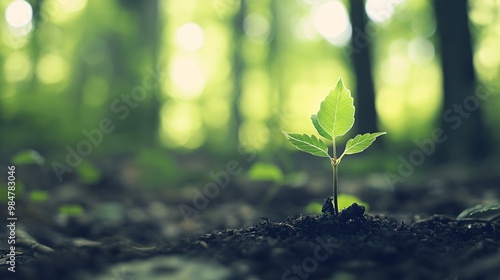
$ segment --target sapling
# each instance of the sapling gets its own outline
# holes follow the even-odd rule
[[[338,138],[346,134],[352,127],[355,121],[354,114],[355,110],[354,103],[350,90],[344,87],[342,80],[340,78],[336,86],[332,89],[321,105],[317,114],[311,116],[311,120],[319,135],[331,141],[333,150],[332,157],[329,153],[328,147],[323,140],[313,135],[283,132],[290,143],[300,150],[316,156],[329,158],[333,169],[333,203],[334,213],[338,215],[338,167],[344,155],[360,153],[371,145],[377,137],[387,133],[382,132],[359,134],[347,141],[346,146],[342,154],[338,157],[337,155],[336,142]]]

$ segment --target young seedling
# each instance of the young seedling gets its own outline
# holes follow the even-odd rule
[[[291,133],[283,132],[291,144],[300,150],[316,156],[329,158],[333,169],[333,206],[335,215],[339,213],[338,208],[337,196],[338,192],[338,166],[345,155],[360,153],[371,145],[377,137],[387,133],[385,132],[368,133],[356,135],[353,139],[348,140],[343,153],[337,158],[336,142],[338,137],[345,135],[352,127],[355,119],[354,116],[355,109],[350,91],[343,84],[340,78],[335,88],[331,90],[329,94],[321,104],[317,115],[312,115],[311,120],[319,135],[331,141],[334,155],[330,156],[328,148],[324,141],[313,135]]]

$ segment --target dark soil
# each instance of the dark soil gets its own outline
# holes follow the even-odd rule
[[[246,280],[265,279],[317,279],[340,280],[365,279],[500,279],[500,225],[498,221],[475,219],[454,219],[461,210],[495,197],[500,197],[497,176],[466,179],[455,181],[448,179],[440,169],[436,174],[428,173],[429,182],[389,190],[370,185],[368,181],[343,180],[343,187],[370,203],[370,210],[367,214],[363,207],[354,204],[337,215],[332,215],[331,203],[327,201],[322,215],[305,215],[305,206],[312,201],[320,201],[325,194],[314,190],[314,185],[323,186],[327,183],[311,181],[305,187],[283,187],[267,205],[260,204],[269,186],[249,183],[235,178],[203,211],[187,220],[180,215],[178,207],[180,203],[191,203],[193,190],[186,187],[151,193],[119,183],[115,180],[105,180],[89,187],[78,183],[68,183],[52,188],[50,200],[39,204],[20,199],[16,202],[19,220],[17,230],[16,273],[7,272],[7,242],[0,242],[0,279],[137,280],[173,279],[222,280],[242,279]],[[58,211],[60,205],[69,203],[82,205],[86,211],[84,216],[71,217],[61,215]],[[1,230],[0,239],[7,240],[6,231]],[[451,178],[464,173],[453,171]],[[388,212],[392,215],[375,214]]]
[[[442,216],[438,216],[408,223],[395,221],[387,218],[364,214],[364,208],[354,204],[337,216],[327,215],[290,217],[280,223],[263,218],[256,226],[211,232],[196,238],[187,238],[175,243],[160,243],[152,247],[139,246],[125,240],[109,239],[98,245],[77,246],[69,244],[60,245],[54,252],[40,257],[26,257],[18,262],[19,270],[14,278],[6,272],[2,272],[2,279],[93,279],[87,272],[98,273],[107,269],[112,263],[149,258],[160,255],[183,255],[188,260],[215,261],[227,269],[223,279],[497,279],[500,274],[500,224],[478,221],[459,221]],[[121,275],[116,274],[114,279],[188,279],[178,275],[179,267],[172,267],[167,264],[159,264],[152,270],[159,278],[143,278],[133,270]],[[219,279],[215,278],[203,278],[198,279]]]

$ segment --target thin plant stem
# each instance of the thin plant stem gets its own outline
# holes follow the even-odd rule
[[[338,198],[337,200],[338,192],[338,164],[333,162],[332,161],[333,171],[333,191],[334,209],[334,213],[337,215],[339,213],[338,208]]]
[[[338,167],[338,163],[337,159],[336,152],[335,138],[333,138],[333,144],[332,142],[333,148],[333,157],[332,161],[333,173],[333,193],[334,209],[334,213],[338,215],[338,201],[337,197],[338,191],[338,173],[337,171]]]
[[[337,160],[336,151],[335,138],[332,139],[333,153],[333,163],[336,163]]]

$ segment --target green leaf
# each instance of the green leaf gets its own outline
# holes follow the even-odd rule
[[[307,184],[310,180],[309,175],[305,172],[297,172],[293,173],[290,173],[285,175],[283,184],[284,184],[291,187],[298,187],[307,185]]]
[[[59,213],[66,216],[71,217],[77,217],[81,216],[85,214],[85,210],[81,205],[75,204],[64,204],[59,207]]]
[[[350,206],[354,203],[356,203],[365,207],[366,211],[370,210],[369,209],[369,204],[363,201],[359,198],[355,196],[347,194],[339,194],[338,197],[338,201],[339,209],[344,209],[349,207]]]
[[[306,134],[302,134],[289,133],[283,132],[291,144],[300,150],[311,154],[316,156],[325,157],[330,157],[328,154],[328,148],[324,142],[313,135],[310,136]]]
[[[271,164],[263,163],[257,163],[252,166],[248,172],[248,176],[251,180],[256,181],[268,181],[280,183],[284,181],[284,176],[280,168],[275,165]]]
[[[31,149],[27,149],[19,152],[15,154],[12,158],[12,160],[13,164],[18,165],[35,164],[42,165],[45,161],[45,159],[36,151]]]
[[[47,191],[35,190],[34,190],[29,193],[29,199],[33,202],[44,202],[48,200],[49,198],[49,194]]]
[[[315,202],[310,202],[306,207],[306,212],[310,214],[321,214],[322,212],[323,205],[319,203]]]
[[[311,115],[311,120],[313,124],[317,131],[321,136],[330,140],[332,140],[332,137],[323,129],[319,123],[317,116],[318,115]]]
[[[78,174],[81,180],[85,183],[90,184],[94,184],[101,180],[101,173],[98,168],[91,163],[87,161],[82,161],[82,163],[76,167],[77,174]]]
[[[365,202],[355,196],[347,194],[339,194],[338,197],[338,203],[339,209],[343,209],[347,208],[353,204],[354,203],[364,206],[367,211],[368,211],[369,207],[368,203]],[[323,205],[319,203],[315,202],[311,202],[313,203],[309,203],[306,207],[306,212],[307,212],[311,214],[321,214],[322,212]]]
[[[479,205],[466,209],[459,214],[457,218],[484,218],[492,216],[499,215],[500,213],[500,203],[491,203],[493,204]]]
[[[386,132],[378,132],[376,133],[372,133],[360,134],[356,135],[353,139],[348,140],[344,154],[352,154],[359,153],[363,151],[367,148],[374,142],[377,137],[386,134]]]
[[[345,134],[351,129],[354,123],[354,113],[355,109],[353,103],[354,102],[350,92],[343,84],[342,79],[339,79],[336,87],[332,89],[320,106],[320,109],[317,115],[318,119],[320,125],[332,139]]]

